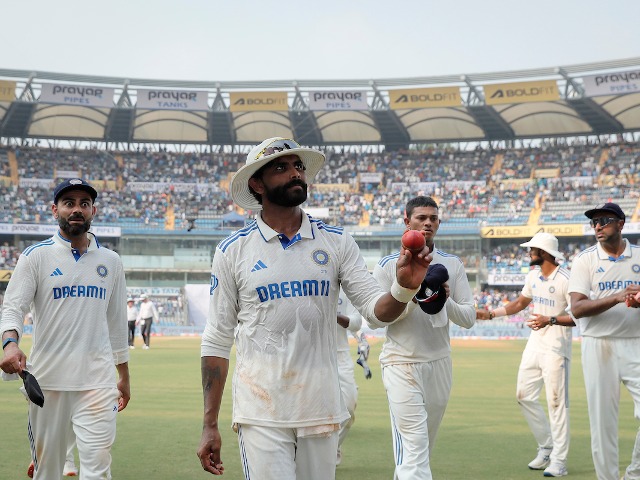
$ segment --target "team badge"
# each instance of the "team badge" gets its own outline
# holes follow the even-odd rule
[[[217,277],[213,274],[211,274],[210,287],[210,295],[213,295],[214,290],[218,287],[219,282]]]
[[[632,267],[632,271],[635,273],[640,273],[640,265],[634,264]]]
[[[549,289],[549,291],[552,295],[555,291],[555,287],[551,286]]]
[[[312,254],[312,258],[315,263],[319,265],[324,266],[328,264],[329,260],[329,255],[326,251],[322,250],[315,250]]]
[[[108,270],[106,266],[102,265],[98,265],[96,269],[97,274],[101,277],[103,278],[107,277],[108,273]]]

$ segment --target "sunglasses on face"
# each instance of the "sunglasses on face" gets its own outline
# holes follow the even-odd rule
[[[618,218],[614,217],[601,217],[599,218],[595,218],[590,220],[590,224],[592,228],[596,228],[597,225],[604,227],[610,224],[619,220]]]
[[[261,151],[260,151],[256,157],[256,160],[267,156],[287,150],[300,148],[300,145],[296,142],[290,139],[280,139],[273,142],[266,147]]]

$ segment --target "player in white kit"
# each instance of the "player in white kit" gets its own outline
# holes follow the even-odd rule
[[[341,395],[338,377],[336,327],[338,297],[341,286],[351,302],[363,316],[389,322],[401,314],[420,287],[431,258],[425,248],[416,255],[402,248],[395,282],[390,291],[382,290],[369,273],[355,240],[341,228],[328,225],[305,214],[300,206],[307,198],[307,182],[311,182],[326,160],[322,152],[301,147],[293,140],[278,137],[266,140],[249,153],[246,164],[233,177],[230,188],[235,203],[247,210],[259,211],[254,221],[218,244],[212,264],[209,317],[202,339],[201,356],[204,409],[203,430],[198,455],[204,470],[216,475],[223,474],[218,415],[228,369],[230,351],[235,339],[236,363],[233,379],[233,421],[236,426],[245,478],[268,480],[332,480],[335,476],[339,425],[350,417]]]
[[[416,480],[431,479],[430,456],[437,433],[448,403],[452,382],[452,370],[449,328],[449,320],[465,328],[469,328],[475,324],[475,311],[472,293],[462,261],[457,257],[437,249],[433,241],[440,224],[438,205],[431,197],[417,197],[407,202],[405,221],[407,228],[425,232],[426,244],[433,256],[432,265],[443,265],[449,273],[449,279],[440,292],[443,308],[432,314],[427,314],[414,303],[410,304],[406,314],[399,317],[395,322],[389,323],[367,320],[372,329],[387,326],[386,338],[380,357],[383,381],[387,393],[390,409],[395,462],[395,478],[402,480]],[[388,288],[394,280],[398,255],[392,254],[380,260],[374,270],[374,277],[383,288]]]
[[[592,455],[598,480],[619,480],[618,449],[618,417],[621,383],[626,387],[634,401],[636,419],[640,419],[640,316],[638,311],[627,306],[639,307],[633,297],[640,289],[640,248],[621,236],[626,217],[619,205],[612,203],[605,203],[585,212],[595,232],[597,244],[581,252],[572,263],[569,286],[572,314],[577,319],[582,335],[582,361],[590,424]],[[627,480],[640,480],[640,432],[638,432],[630,464],[627,468],[623,478]]]
[[[4,354],[0,367],[7,374],[19,373],[27,368],[27,357],[18,345],[22,337],[24,316],[33,302],[33,343],[29,359],[30,371],[38,380],[45,397],[43,408],[29,403],[29,434],[35,479],[61,478],[67,452],[67,440],[72,430],[77,440],[82,479],[110,479],[111,449],[116,433],[116,413],[126,407],[130,397],[128,363],[127,324],[125,308],[126,288],[122,262],[116,253],[101,246],[95,236],[88,232],[95,213],[96,190],[82,179],[68,179],[54,189],[52,212],[60,227],[57,233],[49,239],[29,247],[21,254],[6,291],[0,325]],[[116,369],[120,378],[116,384]]]
[[[340,465],[342,456],[341,447],[347,435],[355,420],[355,411],[357,403],[358,391],[354,374],[354,363],[351,357],[351,352],[348,337],[349,330],[354,334],[359,331],[362,325],[362,317],[358,311],[353,306],[341,289],[338,301],[337,320],[337,352],[338,372],[340,383],[340,390],[347,409],[350,415],[350,419],[341,424],[339,432],[338,446],[336,464]]]
[[[527,274],[522,292],[517,299],[492,311],[476,310],[477,319],[487,320],[517,313],[533,303],[533,313],[527,324],[532,330],[523,353],[518,372],[516,397],[526,420],[538,445],[538,454],[527,466],[533,470],[544,470],[544,476],[551,477],[563,476],[569,474],[566,465],[570,440],[569,425],[569,379],[572,342],[572,328],[575,324],[568,312],[569,299],[568,290],[569,272],[556,262],[565,257],[558,249],[558,239],[549,233],[539,232],[529,241],[520,245],[530,249],[530,266],[534,267]],[[544,384],[546,392],[549,420],[540,404],[539,397]]]

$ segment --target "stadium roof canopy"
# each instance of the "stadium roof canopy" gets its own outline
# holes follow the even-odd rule
[[[134,79],[0,69],[0,137],[7,139],[49,139],[131,144],[253,145],[270,136],[292,137],[307,145],[383,145],[394,148],[423,143],[494,141],[536,138],[606,135],[640,131],[640,57],[607,62],[503,72],[430,77],[365,80],[313,80],[216,82]]]

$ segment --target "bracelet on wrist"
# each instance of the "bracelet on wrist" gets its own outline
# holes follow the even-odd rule
[[[2,349],[4,350],[7,345],[12,342],[16,342],[14,343],[18,344],[18,339],[11,337],[7,337],[9,338],[4,339],[2,343]]]
[[[495,318],[495,313],[493,311],[489,311],[489,319],[492,320]]]

